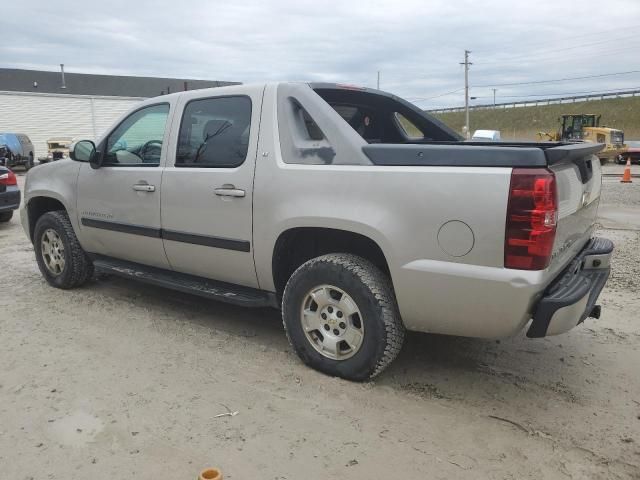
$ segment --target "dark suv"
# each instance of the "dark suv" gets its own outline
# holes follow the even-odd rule
[[[34,166],[34,150],[32,142],[27,135],[16,133],[0,133],[0,165],[8,167],[13,167],[19,165],[23,165],[27,171]]]

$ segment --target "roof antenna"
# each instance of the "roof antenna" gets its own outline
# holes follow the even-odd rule
[[[62,81],[61,87],[62,89],[66,89],[65,77],[64,70],[64,64],[61,63],[60,65],[61,71],[61,83]]]

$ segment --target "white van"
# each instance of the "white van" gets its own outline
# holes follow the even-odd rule
[[[500,131],[496,130],[476,130],[473,135],[471,139],[472,141],[489,142],[497,142],[501,141]]]

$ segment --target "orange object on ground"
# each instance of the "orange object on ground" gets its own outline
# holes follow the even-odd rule
[[[215,468],[207,468],[201,472],[197,480],[222,480],[223,478],[222,472],[219,469]]]
[[[627,161],[621,182],[622,183],[632,183],[631,176],[631,161],[629,156],[627,160]]]

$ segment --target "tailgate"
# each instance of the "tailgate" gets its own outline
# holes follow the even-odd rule
[[[591,236],[596,219],[601,189],[601,163],[595,154],[603,148],[602,144],[581,143],[551,148],[545,151],[549,167],[555,174],[558,192],[558,219],[556,235],[550,267],[565,266],[587,242]]]

